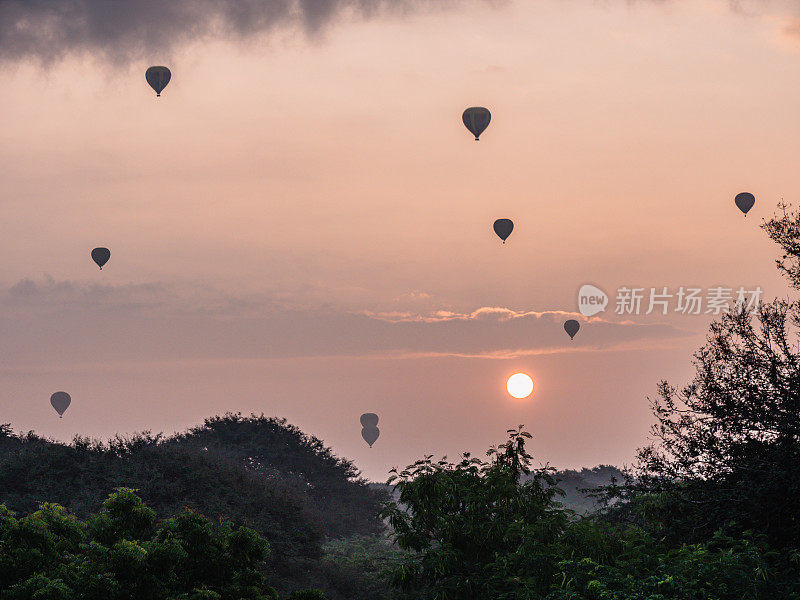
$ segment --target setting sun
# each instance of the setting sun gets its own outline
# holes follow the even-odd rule
[[[528,396],[532,393],[534,385],[531,377],[523,373],[517,373],[508,378],[507,384],[507,389],[510,395],[518,399],[526,398]]]

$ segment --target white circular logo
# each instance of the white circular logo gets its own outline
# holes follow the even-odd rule
[[[608,303],[608,297],[604,291],[590,284],[585,284],[580,289],[578,293],[578,308],[580,313],[587,317],[593,316],[605,310]]]

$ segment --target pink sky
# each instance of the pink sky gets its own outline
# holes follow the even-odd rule
[[[311,37],[286,24],[239,40],[220,36],[106,60],[76,50],[44,67],[29,56],[6,56],[0,97],[0,185],[3,208],[0,277],[0,422],[60,439],[148,430],[174,432],[226,411],[284,416],[356,462],[372,480],[425,454],[477,452],[504,439],[506,429],[524,423],[533,434],[535,459],[562,467],[629,462],[652,422],[647,400],[663,377],[680,386],[691,376],[691,354],[702,343],[710,316],[617,317],[612,308],[570,340],[562,328],[581,285],[592,282],[613,296],[619,286],[763,287],[766,298],[790,293],[773,266],[777,253],[758,226],[782,198],[795,202],[800,191],[800,76],[800,6],[795,2],[675,2],[462,1],[457,8],[333,20]],[[464,107],[490,107],[493,122],[476,144],[459,120]],[[168,63],[174,78],[159,100],[143,80],[147,65]],[[521,370],[537,381],[533,397],[515,401],[505,392],[505,378]],[[380,414],[381,437],[371,450],[361,439],[358,416],[365,411]],[[74,403],[60,421],[48,402],[52,391],[69,391]],[[513,218],[516,228],[504,247],[490,230],[494,218]],[[733,205],[733,195],[748,189],[758,201],[746,219]],[[112,260],[100,273],[88,257],[93,246],[109,246]]]

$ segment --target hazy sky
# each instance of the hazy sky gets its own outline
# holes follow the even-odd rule
[[[493,2],[246,1],[0,2],[0,202],[0,422],[60,439],[148,430],[174,432],[226,411],[285,416],[378,479],[421,456],[484,450],[520,423],[532,431],[535,459],[564,468],[630,461],[652,422],[647,399],[662,377],[681,385],[692,375],[691,355],[702,343],[711,316],[617,316],[613,309],[617,287],[763,287],[766,298],[790,293],[774,268],[775,250],[758,226],[782,198],[795,202],[800,192],[800,2],[554,0]],[[570,340],[561,325],[576,314],[578,287],[590,282],[610,293],[612,306]],[[464,107],[490,107],[493,122],[477,144],[460,122]],[[516,401],[505,392],[505,379],[520,370],[536,380],[534,396]],[[174,77],[159,100],[143,79],[151,64],[168,64]],[[378,412],[381,437],[371,450],[360,437],[359,414]],[[68,390],[74,401],[62,421],[48,403],[51,392]],[[490,231],[493,220],[512,217],[516,228],[505,246]],[[746,219],[732,204],[735,193],[753,191],[758,201]],[[109,246],[112,261],[100,272],[88,256],[93,246]]]

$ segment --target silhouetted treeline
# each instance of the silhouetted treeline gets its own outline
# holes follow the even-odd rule
[[[8,425],[0,427],[0,503],[20,514],[33,513],[43,501],[57,503],[83,519],[96,512],[115,487],[133,488],[144,501],[160,515],[173,516],[189,508],[214,520],[225,517],[235,524],[249,526],[267,539],[272,550],[267,563],[274,577],[299,584],[317,568],[322,557],[325,539],[377,534],[384,528],[378,515],[383,494],[370,488],[350,461],[337,457],[319,439],[305,434],[284,419],[228,414],[207,419],[203,425],[172,437],[143,433],[106,442],[77,438],[70,444],[55,443],[31,433],[14,435]]]

